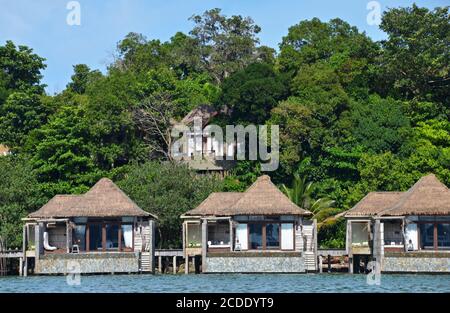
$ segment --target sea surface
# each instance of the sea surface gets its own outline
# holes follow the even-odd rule
[[[353,293],[376,292],[388,293],[393,292],[407,293],[450,292],[450,275],[396,274],[385,274],[381,275],[380,285],[369,284],[366,275],[336,274],[228,274],[216,275],[212,274],[184,275],[99,275],[75,277],[69,276],[38,276],[20,277],[16,276],[0,277],[0,293],[8,292],[19,293],[51,293],[55,292],[76,293],[96,293],[100,292],[113,293],[204,293],[284,293],[323,292],[344,293],[349,292]]]

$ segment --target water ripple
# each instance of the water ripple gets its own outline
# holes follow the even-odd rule
[[[277,293],[332,292],[344,293],[387,292],[450,292],[450,275],[395,274],[386,274],[381,276],[381,285],[368,285],[365,275],[335,274],[228,274],[219,275],[206,274],[202,275],[104,275],[82,276],[80,285],[71,286],[67,282],[66,277],[62,276],[0,277],[0,292],[24,292],[33,293],[37,292],[50,293],[56,292],[81,293],[87,292],[91,293],[100,292],[116,293],[129,292],[137,293],[142,292],[164,293],[168,292],[197,293],[209,292],[216,293],[263,293],[270,292]]]

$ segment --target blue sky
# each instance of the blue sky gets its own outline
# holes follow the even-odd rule
[[[99,69],[104,72],[107,64],[111,62],[116,44],[130,31],[142,33],[150,39],[155,38],[165,41],[178,31],[188,32],[193,24],[187,19],[194,14],[198,14],[215,7],[222,8],[224,14],[228,15],[239,14],[245,16],[251,16],[262,29],[260,35],[261,43],[276,48],[289,27],[302,20],[317,17],[325,21],[338,17],[363,30],[375,40],[383,39],[385,35],[377,27],[367,24],[366,17],[369,12],[366,7],[369,0],[345,0],[336,1],[315,0],[311,1],[297,0],[87,0],[79,0],[81,7],[81,26],[70,26],[65,22],[69,11],[65,8],[69,0],[0,0],[0,45],[4,44],[6,40],[12,40],[17,44],[26,45],[34,49],[37,54],[46,58],[47,68],[44,72],[44,83],[48,85],[47,93],[62,91],[72,75],[72,65],[83,63],[87,64],[93,69]],[[448,0],[411,1],[407,0],[378,0],[383,10],[390,7],[407,6],[415,2],[419,5],[431,8],[448,5]]]

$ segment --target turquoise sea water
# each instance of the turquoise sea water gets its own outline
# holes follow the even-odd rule
[[[48,293],[57,292],[93,292],[134,292],[167,293],[165,292],[186,293],[192,292],[199,293],[207,292],[218,293],[237,293],[244,292],[263,293],[270,292],[277,293],[308,292],[350,292],[354,293],[375,292],[450,292],[450,275],[394,274],[387,274],[381,275],[381,285],[368,285],[366,275],[333,274],[233,274],[213,275],[107,275],[81,276],[80,285],[68,285],[68,277],[62,276],[0,277],[0,292],[25,292],[29,293],[40,292]]]

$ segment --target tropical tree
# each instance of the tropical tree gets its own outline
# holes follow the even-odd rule
[[[320,222],[332,214],[336,212],[336,210],[333,206],[335,201],[326,197],[322,198],[314,199],[312,195],[314,190],[314,182],[308,182],[305,177],[300,177],[299,173],[295,173],[291,188],[288,188],[284,183],[282,186],[283,191],[289,198],[293,202],[302,208],[311,211],[313,214],[312,218],[316,218]]]

